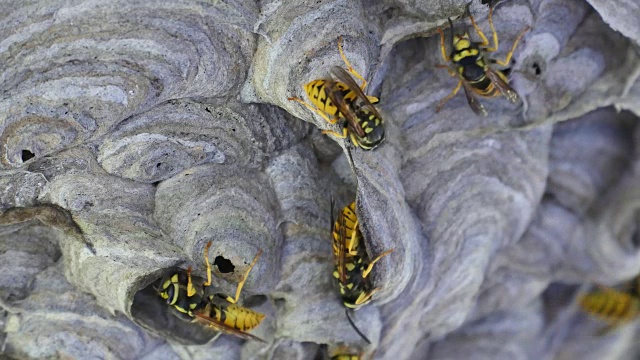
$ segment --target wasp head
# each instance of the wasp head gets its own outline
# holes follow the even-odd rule
[[[172,305],[177,301],[178,287],[179,287],[178,282],[178,274],[173,274],[172,276],[163,278],[161,281],[159,288],[155,288],[158,294],[162,299],[166,300],[167,304]]]

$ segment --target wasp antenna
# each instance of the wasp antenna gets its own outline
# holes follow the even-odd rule
[[[470,15],[470,9],[472,2],[473,1],[470,1],[466,4],[464,12],[462,16],[469,15]],[[488,0],[489,4],[490,7],[491,5],[492,0]],[[484,0],[483,1],[484,3]]]
[[[330,222],[330,227],[332,230],[333,232],[334,220],[334,214],[335,200],[332,195],[330,198],[330,217],[331,215]]]
[[[356,184],[357,182],[357,171],[352,155],[351,151],[351,147],[347,144],[345,147],[347,152],[348,160],[350,166],[356,177]]]
[[[363,334],[355,324],[351,318],[349,309],[347,308],[345,308],[345,313],[348,320],[352,327],[367,344],[371,344],[370,340]]]
[[[453,42],[454,40],[454,26],[452,21],[451,18],[447,18],[448,22],[449,22],[450,28],[451,41]]]

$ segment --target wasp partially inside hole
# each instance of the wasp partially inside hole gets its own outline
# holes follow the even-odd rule
[[[192,270],[191,266],[186,271],[178,271],[162,278],[158,290],[158,294],[171,308],[178,317],[187,320],[200,323],[215,330],[242,338],[264,342],[265,341],[246,332],[255,328],[261,323],[265,315],[245,307],[237,305],[243,287],[251,271],[263,251],[258,252],[238,283],[234,297],[229,296],[215,291],[212,285],[212,271],[208,256],[209,249],[212,243],[210,242],[204,247],[204,256],[207,272],[207,280],[191,275]]]

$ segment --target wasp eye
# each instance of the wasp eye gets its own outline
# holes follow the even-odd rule
[[[170,305],[172,303],[174,296],[174,287],[172,286],[167,289],[166,294],[167,294],[166,303]]]

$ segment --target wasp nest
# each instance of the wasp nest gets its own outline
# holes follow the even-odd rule
[[[490,116],[476,117],[460,93],[436,113],[436,105],[456,86],[456,80],[434,65],[443,63],[437,29],[451,18],[457,30],[472,30],[465,14],[472,13],[483,32],[490,34],[486,1],[333,0],[117,1],[4,1],[0,6],[0,266],[0,352],[15,358],[306,359],[327,357],[342,348],[384,359],[530,358],[595,359],[634,356],[635,328],[623,327],[602,337],[602,324],[580,312],[575,299],[592,284],[615,285],[640,274],[640,79],[638,6],[631,0],[510,0],[497,3],[493,17],[501,47],[489,57],[503,60],[519,32],[530,26],[507,69],[511,83],[524,101],[517,107],[503,98],[480,99]],[[351,150],[352,160],[346,157],[347,143],[318,130],[339,130],[288,97],[306,98],[302,85],[328,76],[332,66],[345,66],[336,47],[341,36],[346,57],[369,82],[366,93],[380,97],[378,108],[385,121],[386,141],[374,151]],[[242,340],[178,318],[157,294],[158,280],[173,271],[192,267],[196,276],[205,276],[203,250],[210,241],[215,288],[230,295],[256,253],[263,252],[244,287],[242,304],[267,316],[253,333],[267,343]],[[366,345],[348,322],[334,283],[330,228],[331,198],[341,207],[356,199],[358,216],[369,256],[395,249],[377,263],[371,276],[379,289],[372,303],[354,314],[354,321],[373,344]]]

